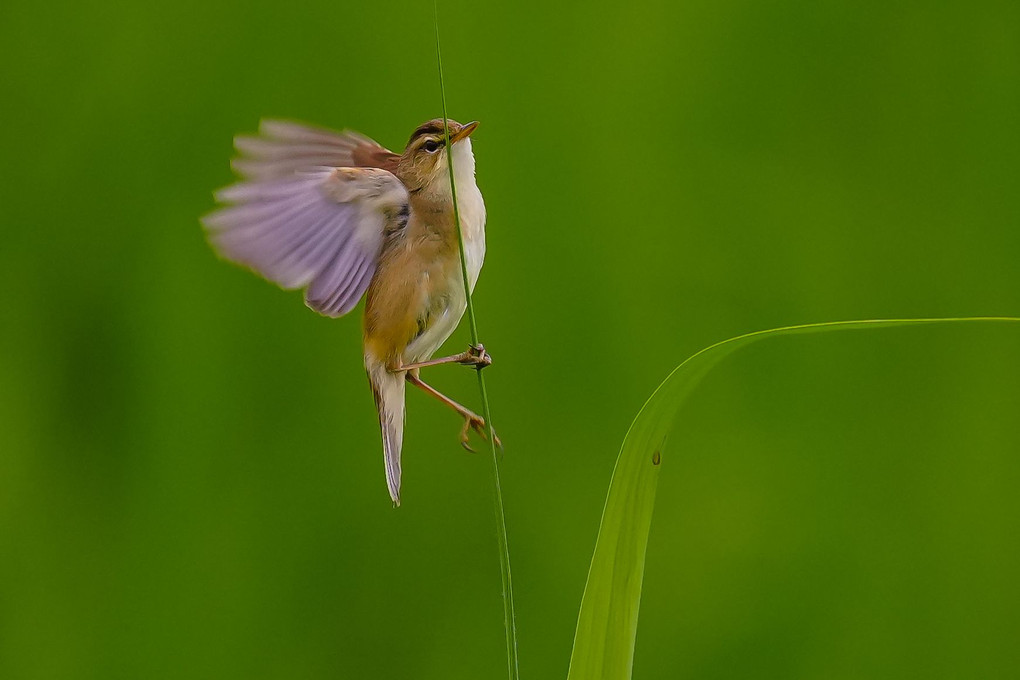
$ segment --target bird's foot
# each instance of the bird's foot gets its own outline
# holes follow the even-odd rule
[[[461,445],[470,452],[474,453],[477,451],[469,445],[469,431],[473,429],[485,440],[488,441],[488,431],[484,419],[476,414],[468,412],[465,416],[465,423],[461,431],[460,436]],[[493,430],[492,434],[495,445],[502,450],[503,448],[501,441]]]
[[[463,353],[457,363],[473,367],[479,370],[492,364],[492,358],[485,349],[483,345],[480,344],[476,346],[470,344],[467,351]]]

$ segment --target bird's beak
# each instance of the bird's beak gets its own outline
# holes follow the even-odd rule
[[[477,128],[479,124],[476,120],[464,125],[454,134],[450,135],[450,143],[452,144],[466,138],[471,135],[473,131]]]

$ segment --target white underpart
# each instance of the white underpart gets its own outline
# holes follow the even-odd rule
[[[485,208],[481,193],[475,181],[475,162],[469,138],[453,144],[454,170],[464,246],[470,289],[474,290],[485,256]],[[429,359],[451,335],[459,323],[466,309],[466,302],[460,267],[451,286],[451,301],[439,319],[435,320],[428,329],[408,345],[404,359],[408,364]],[[448,196],[450,191],[448,173],[444,173],[443,179],[437,182],[437,190]]]

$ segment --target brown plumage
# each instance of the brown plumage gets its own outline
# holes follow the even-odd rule
[[[397,154],[354,132],[339,133],[289,122],[264,121],[258,137],[237,137],[236,146],[243,155],[232,163],[245,180],[216,194],[227,206],[203,219],[214,247],[222,255],[287,288],[305,288],[306,304],[321,313],[337,317],[349,311],[367,290],[363,329],[365,365],[379,413],[388,488],[394,504],[399,504],[405,382],[409,382],[454,408],[465,420],[460,439],[466,447],[469,428],[484,434],[482,418],[423,383],[418,369],[441,363],[460,363],[482,368],[492,361],[481,348],[436,360],[430,359],[457,326],[466,304],[446,154],[453,152],[469,283],[473,289],[484,258],[485,207],[474,179],[474,161],[469,136],[477,125],[449,122],[450,150],[446,148],[443,119],[433,119],[416,128],[402,154]]]

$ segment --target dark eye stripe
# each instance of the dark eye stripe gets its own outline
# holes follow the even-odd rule
[[[408,146],[412,145],[419,139],[426,136],[442,136],[444,131],[443,120],[440,118],[428,121],[419,126],[411,135],[408,142]],[[458,124],[451,120],[451,135]]]
[[[412,137],[427,134],[443,133],[443,124],[442,120],[432,120],[423,124],[416,129],[412,135]]]

